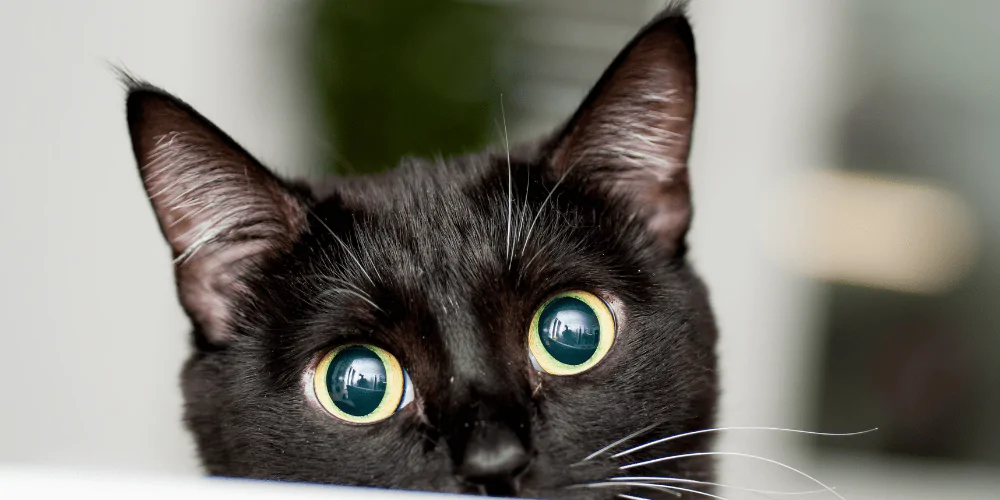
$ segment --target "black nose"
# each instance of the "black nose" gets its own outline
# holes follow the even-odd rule
[[[482,493],[492,496],[513,496],[517,494],[519,487],[518,481],[520,476],[527,468],[531,459],[522,442],[514,432],[505,427],[490,426],[474,432],[466,446],[462,460],[458,470],[460,476],[469,483],[479,487]]]

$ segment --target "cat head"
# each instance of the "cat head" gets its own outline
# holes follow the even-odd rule
[[[407,160],[385,175],[333,179],[312,186],[277,178],[223,132],[183,102],[151,86],[132,81],[127,101],[128,121],[142,180],[174,257],[179,298],[193,325],[194,351],[181,376],[188,422],[207,472],[216,475],[531,497],[612,498],[629,487],[580,486],[620,476],[655,475],[704,480],[711,477],[711,463],[695,457],[618,469],[647,460],[708,448],[706,435],[675,440],[618,457],[611,454],[658,437],[710,427],[716,404],[715,329],[704,287],[685,261],[685,236],[692,216],[687,164],[695,106],[695,54],[691,29],[682,14],[666,13],[645,27],[615,60],[573,116],[554,134],[537,142],[443,161]],[[637,437],[591,459],[591,453],[641,431]]]

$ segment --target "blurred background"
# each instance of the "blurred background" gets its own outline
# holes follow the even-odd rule
[[[806,439],[789,434],[735,431],[724,435],[717,449],[762,455],[806,470],[852,499],[995,498],[1000,485],[1000,309],[1000,167],[1000,116],[999,3],[989,0],[942,2],[926,0],[694,0],[690,9],[699,51],[699,113],[691,168],[697,212],[691,258],[709,283],[720,325],[723,395],[720,425],[785,427],[833,432],[881,429],[861,437]],[[549,130],[568,117],[615,54],[663,5],[662,0],[548,0],[514,1],[175,0],[170,2],[35,0],[0,4],[0,235],[0,315],[6,324],[0,351],[0,462],[119,471],[198,475],[192,442],[182,429],[178,372],[187,352],[187,324],[174,295],[170,261],[135,171],[125,125],[122,90],[109,65],[120,65],[187,100],[279,173],[314,178],[329,172],[356,174],[388,168],[402,155],[445,156],[501,143],[504,120],[514,142]],[[722,460],[722,482],[756,489],[809,489],[808,483],[777,467],[729,456]],[[726,491],[728,499],[750,494]]]

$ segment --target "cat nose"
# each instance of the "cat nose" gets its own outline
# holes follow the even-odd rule
[[[491,427],[475,433],[465,448],[464,455],[458,470],[459,475],[467,482],[480,488],[481,493],[492,496],[515,496],[519,488],[519,478],[528,468],[531,458],[521,440],[513,431],[504,427]]]

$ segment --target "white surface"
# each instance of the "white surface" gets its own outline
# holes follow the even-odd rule
[[[126,476],[92,472],[18,467],[0,467],[0,490],[5,498],[15,498],[20,500],[81,498],[92,498],[104,500],[132,500],[138,498],[145,500],[176,499],[195,500],[294,500],[343,499],[376,500],[385,499],[416,500],[461,499],[465,496],[419,492],[403,492],[377,489],[225,479],[202,479],[178,477],[171,478],[134,474]]]

